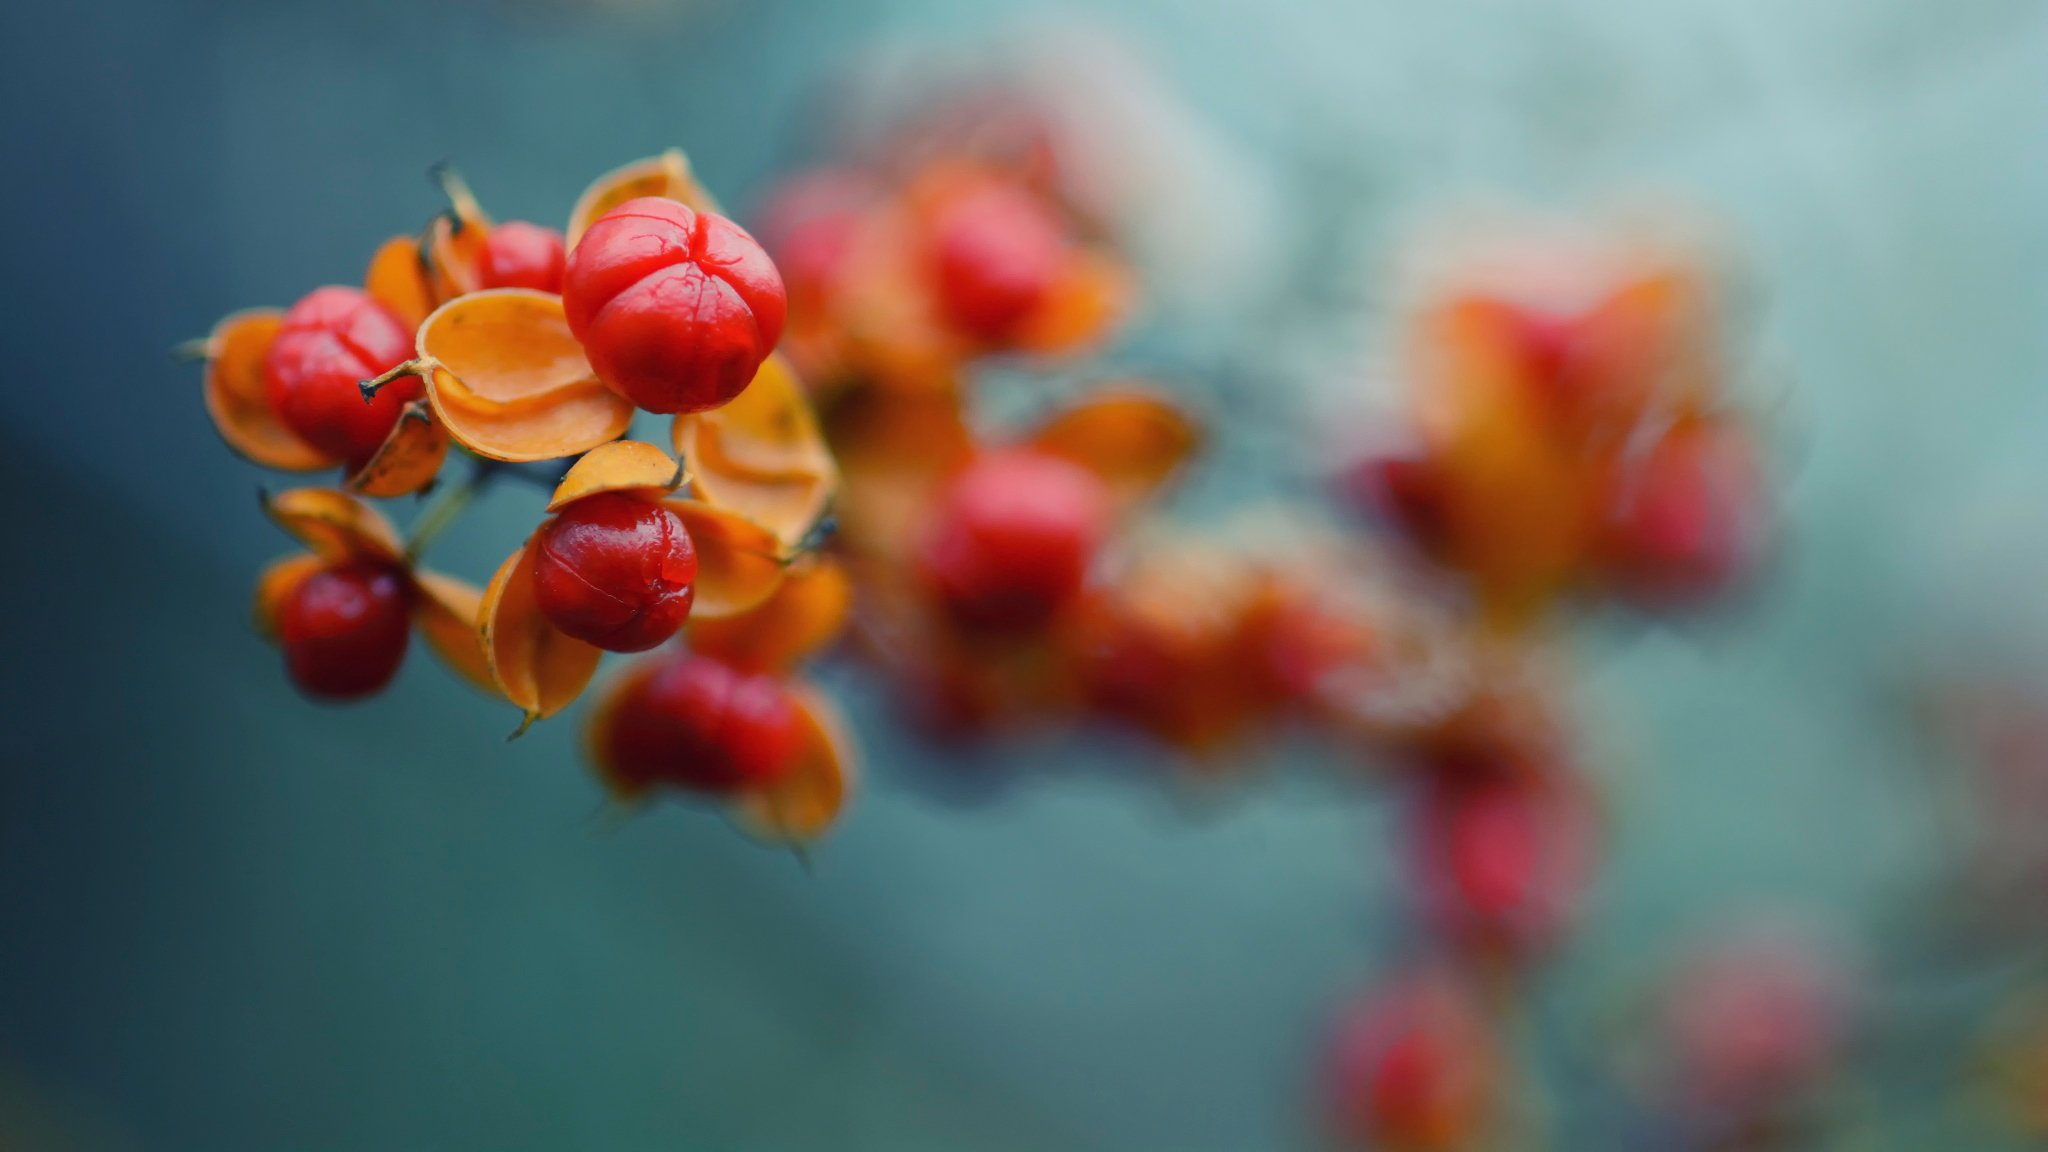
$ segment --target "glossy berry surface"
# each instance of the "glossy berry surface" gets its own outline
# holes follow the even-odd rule
[[[362,291],[347,286],[329,286],[314,290],[290,309],[264,360],[263,372],[268,405],[295,435],[326,454],[357,466],[374,454],[389,434],[405,404],[423,395],[423,383],[413,376],[395,379],[366,404],[358,384],[411,357],[414,347],[413,332],[395,314]]]
[[[675,201],[652,197],[629,200],[591,225],[567,260],[562,295],[569,325],[603,383],[639,407],[659,414],[706,411],[727,403],[743,391],[780,339],[788,303],[778,270],[758,243],[735,223],[712,213],[699,213]]]
[[[939,208],[931,224],[931,253],[941,313],[952,326],[985,343],[1003,343],[1046,302],[1060,275],[1067,256],[1067,237],[1058,219],[1042,200],[1019,186],[992,183],[952,197]]]
[[[492,227],[486,239],[478,267],[478,281],[481,288],[524,288],[553,293],[561,292],[566,258],[563,235],[556,230],[522,221],[511,221]]]
[[[539,534],[535,578],[540,610],[558,630],[609,652],[635,652],[652,648],[676,634],[687,617],[693,602],[697,563],[694,547],[680,518],[657,502],[618,493],[603,493],[574,501],[544,524]]]
[[[922,555],[924,575],[933,594],[953,618],[964,626],[997,630],[1026,629],[1043,625],[1079,597],[1110,520],[1110,500],[1103,482],[1091,472],[1061,458],[1017,450],[985,456],[960,473],[947,492]]]
[[[362,698],[380,690],[390,682],[402,662],[410,634],[408,585],[401,572],[389,566],[368,561],[320,569],[302,580],[282,605],[277,625],[289,677],[308,696],[337,701]]]
[[[723,796],[766,786],[788,773],[802,745],[797,708],[783,685],[771,676],[744,673],[709,657],[680,654],[635,671],[596,734],[599,757],[615,790],[633,796],[660,785]]]

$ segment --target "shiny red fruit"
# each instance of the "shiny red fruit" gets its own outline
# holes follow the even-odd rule
[[[682,520],[657,502],[618,493],[603,493],[576,500],[546,522],[539,532],[535,570],[537,598],[543,615],[561,632],[607,651],[634,652],[651,649],[676,634],[689,614],[693,600],[698,558]]]
[[[320,451],[355,466],[369,459],[386,439],[405,404],[423,395],[423,384],[415,376],[393,380],[366,403],[357,385],[411,357],[414,349],[414,333],[396,314],[357,288],[330,285],[315,290],[289,309],[265,359],[263,370],[268,405],[294,434]]]
[[[720,407],[743,391],[780,339],[787,307],[785,288],[775,265],[752,237],[731,220],[665,199],[649,197],[627,201],[591,225],[568,258],[562,292],[569,324],[601,380],[640,408],[659,413],[688,413]]]
[[[939,603],[963,626],[1000,631],[1025,630],[1043,625],[1078,598],[1110,523],[1110,497],[1098,476],[1062,458],[1026,451],[1011,451],[981,457],[955,479],[944,498],[922,554],[924,576]]]
[[[318,570],[301,581],[281,606],[277,626],[289,676],[304,693],[319,698],[340,701],[360,698],[378,692],[390,682],[403,660],[410,634],[409,586],[402,573],[387,565],[363,561]]]
[[[1340,1020],[1328,1062],[1329,1126],[1343,1147],[1408,1152],[1446,1152],[1473,1147],[1486,1131],[1496,1109],[1498,1050],[1485,1014],[1475,995],[1444,973],[1424,972],[1400,980],[1359,1003]]]
[[[630,796],[661,785],[724,796],[773,784],[793,767],[802,739],[797,707],[782,684],[771,676],[742,673],[715,659],[679,653],[633,673],[597,734],[599,757],[614,788]]]
[[[1068,237],[1059,219],[1041,198],[1013,184],[988,184],[951,197],[939,207],[931,224],[931,251],[941,313],[950,324],[975,339],[996,345],[1008,340],[1043,305],[1056,285],[1068,256]]]
[[[479,265],[479,285],[483,288],[524,288],[553,293],[561,292],[565,265],[564,235],[553,229],[522,221],[509,221],[492,228],[487,235]]]
[[[1699,603],[1731,589],[1754,565],[1761,550],[1763,531],[1762,485],[1747,441],[1740,429],[1720,421],[1697,420],[1676,425],[1617,477],[1602,532],[1599,557],[1610,581],[1624,596],[1652,608],[1673,608]]]
[[[1552,943],[1575,919],[1592,875],[1595,833],[1589,802],[1575,782],[1552,774],[1529,775],[1492,765],[1439,764],[1424,786],[1412,847],[1412,877],[1426,915],[1452,942],[1496,956],[1524,957]]]

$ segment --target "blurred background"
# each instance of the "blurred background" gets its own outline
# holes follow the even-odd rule
[[[416,658],[387,697],[353,710],[302,702],[246,619],[254,572],[288,547],[252,498],[269,477],[223,453],[200,405],[196,371],[166,354],[227,312],[357,276],[369,247],[441,207],[426,167],[453,160],[498,214],[555,223],[596,173],[675,144],[743,221],[784,176],[822,159],[870,106],[998,56],[1078,79],[1126,76],[1132,146],[1160,158],[1139,231],[1149,302],[1107,361],[1176,381],[1208,416],[1213,448],[1173,501],[1194,522],[1312,483],[1336,414],[1386,386],[1389,315],[1403,257],[1446,213],[1669,207],[1707,226],[1729,257],[1739,308],[1733,351],[1772,459],[1783,538],[1757,588],[1709,625],[1592,626],[1576,646],[1572,707],[1607,795],[1610,843],[1582,923],[1532,987],[1526,1021],[1553,1147],[1634,1147],[1607,1107],[1581,1098],[1586,1059],[1678,949],[1756,907],[1847,944],[1901,989],[1877,1015],[1912,1038],[1862,1059],[1831,1148],[2023,1147],[2025,1136],[1984,1119],[1965,1070],[1933,1052],[1962,1051],[2039,964],[2032,944],[1952,967],[1921,920],[1950,850],[1914,702],[1927,684],[1986,678],[2026,694],[2048,662],[2048,452],[2048,12],[2029,0],[1603,3],[1136,0],[1095,8],[1009,0],[568,0],[325,3],[105,0],[7,7],[0,19],[0,117],[8,146],[0,470],[10,496],[0,788],[0,1143],[31,1148],[565,1148],[1235,1150],[1317,1148],[1316,1051],[1335,1004],[1405,952],[1390,811],[1378,793],[1331,784],[1310,744],[1221,803],[1176,804],[1157,780],[1166,754],[1118,740],[1051,738],[970,750],[929,745],[898,724],[865,666],[838,660],[821,674],[853,714],[868,771],[864,793],[808,869],[676,809],[611,823],[566,722],[505,744],[512,719]],[[481,580],[532,522],[531,493],[496,492],[444,540],[436,562]],[[933,773],[1021,776],[1000,790],[925,787]]]

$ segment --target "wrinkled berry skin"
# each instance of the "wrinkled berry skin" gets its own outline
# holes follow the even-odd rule
[[[379,374],[413,355],[414,332],[387,308],[357,288],[329,285],[315,290],[290,308],[265,358],[263,370],[267,400],[272,410],[295,435],[324,453],[358,467],[377,451],[395,424],[404,405],[424,394],[419,378],[405,377],[390,382],[366,404],[358,382]]]
[[[667,414],[703,411],[722,406],[743,391],[780,339],[787,307],[785,287],[774,264],[756,241],[733,221],[661,198],[639,198],[622,204],[592,225],[568,257],[562,291],[568,322],[600,379],[615,392],[647,411]]]
[[[1110,522],[1110,501],[1106,488],[1096,475],[1064,459],[1024,450],[985,455],[955,478],[938,512],[921,557],[924,577],[937,602],[963,627],[1000,632],[1040,628],[1079,597]]]
[[[623,795],[637,795],[659,785],[715,795],[728,795],[772,785],[790,770],[802,746],[797,708],[781,683],[770,676],[743,673],[713,658],[681,654],[635,672],[596,738],[610,784]]]
[[[617,493],[605,493],[578,499],[546,522],[540,530],[535,574],[538,603],[544,616],[563,633],[607,651],[634,652],[652,649],[678,632],[693,604],[697,561],[692,543],[680,519],[656,502]]]
[[[565,265],[564,237],[554,229],[522,221],[509,221],[491,229],[486,239],[478,269],[479,286],[484,289],[505,288],[524,288],[553,293],[561,292]]]
[[[348,701],[374,694],[389,684],[403,660],[410,634],[409,587],[402,574],[390,566],[364,561],[321,569],[304,578],[282,605],[277,625],[290,679],[304,694],[324,700]]]
[[[939,207],[930,226],[930,251],[940,309],[948,323],[971,337],[988,344],[1004,344],[1044,304],[1059,279],[1067,257],[1067,239],[1061,224],[1042,200],[1023,188],[1000,183],[978,187],[950,198]]]

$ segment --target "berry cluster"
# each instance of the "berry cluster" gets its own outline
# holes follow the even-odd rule
[[[258,626],[282,648],[289,677],[309,697],[351,701],[389,685],[415,631],[464,679],[520,708],[525,725],[560,712],[584,692],[605,653],[662,650],[613,684],[592,727],[591,750],[603,779],[621,799],[640,799],[657,785],[725,799],[762,836],[805,841],[825,831],[845,800],[851,749],[828,702],[796,678],[797,665],[836,638],[849,609],[837,563],[813,553],[839,477],[802,387],[775,352],[784,324],[786,293],[775,264],[745,231],[717,211],[674,151],[601,177],[575,205],[566,234],[526,222],[493,222],[459,179],[442,174],[449,205],[417,236],[394,237],[374,253],[363,286],[319,287],[287,310],[235,313],[204,342],[206,405],[226,443],[254,463],[295,473],[340,469],[340,487],[295,489],[264,501],[272,517],[310,550],[272,565],[258,586]],[[562,463],[541,523],[483,589],[418,566],[423,547],[485,482],[549,460]],[[456,450],[477,462],[404,539],[367,500],[427,492]],[[624,438],[639,411],[673,416],[672,449]]]

